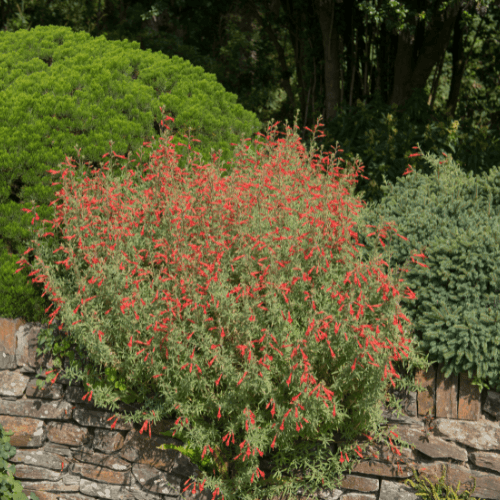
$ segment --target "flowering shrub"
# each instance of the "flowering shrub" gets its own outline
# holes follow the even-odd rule
[[[252,500],[263,494],[294,493],[300,488],[335,488],[373,438],[395,449],[390,429],[379,429],[383,421],[381,407],[388,385],[395,387],[398,376],[391,362],[406,358],[423,362],[405,335],[408,320],[399,302],[415,298],[399,276],[394,276],[383,256],[384,239],[392,227],[360,228],[380,240],[365,263],[359,256],[355,217],[364,205],[350,195],[358,172],[326,172],[332,155],[317,160],[313,145],[308,155],[287,123],[286,139],[276,138],[273,131],[254,153],[242,144],[236,149],[235,160],[241,156],[231,175],[220,178],[216,170],[223,171],[214,153],[212,166],[192,164],[192,172],[180,170],[169,136],[167,145],[158,149],[142,172],[129,168],[130,153],[120,178],[105,177],[114,156],[127,160],[113,152],[98,176],[74,186],[66,168],[62,173],[63,188],[56,194],[65,200],[57,208],[58,218],[48,222],[53,228],[34,239],[41,267],[29,273],[49,291],[56,308],[50,314],[51,324],[59,313],[74,345],[87,349],[95,368],[71,365],[64,377],[81,381],[88,390],[83,399],[115,411],[121,395],[96,367],[112,368],[117,377],[146,394],[152,387],[162,398],[144,398],[144,406],[131,415],[116,415],[109,420],[142,423],[141,434],[166,415],[177,414],[174,430],[183,433],[192,445],[217,463],[212,473],[187,480],[183,490],[212,489],[214,498]],[[38,242],[58,230],[65,233],[58,248]],[[267,477],[262,461],[267,456],[274,461],[273,478]],[[300,467],[309,482],[292,477],[281,478]],[[55,368],[52,384],[63,370]],[[322,449],[313,448],[319,435]],[[75,168],[67,157],[64,165]]]

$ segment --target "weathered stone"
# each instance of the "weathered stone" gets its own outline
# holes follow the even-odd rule
[[[164,444],[174,444],[179,446],[183,443],[173,438],[154,436],[150,438],[146,433],[140,434],[137,430],[133,429],[128,434],[123,447],[120,451],[119,456],[125,460],[136,463],[145,464],[176,475],[186,477],[194,476],[201,477],[200,471],[196,465],[192,464],[190,460],[175,449],[158,449],[158,447]]]
[[[82,398],[88,391],[83,389],[83,387],[72,384],[71,386],[67,386],[65,396],[65,400],[74,403],[81,404],[85,403],[88,407],[89,403],[83,401]],[[93,401],[89,404],[94,407]]]
[[[397,466],[398,465],[389,463],[381,462],[375,460],[369,462],[363,461],[353,467],[352,472],[359,474],[365,474],[374,476],[378,476],[394,478],[394,477],[401,478],[407,478],[413,476],[410,470],[404,470],[401,466],[399,470]]]
[[[0,415],[5,415],[36,418],[43,419],[49,419],[68,420],[71,418],[72,410],[72,406],[68,403],[63,401],[55,402],[49,402],[37,399],[29,400],[8,401],[0,399]]]
[[[116,486],[92,481],[82,478],[81,481],[80,492],[93,498],[105,498],[115,500],[163,500],[165,496],[151,493],[145,490],[138,484],[134,486]]]
[[[132,473],[136,479],[144,488],[153,493],[159,493],[171,496],[176,496],[180,495],[182,481],[180,479],[169,480],[166,475],[157,469],[143,464],[135,464],[132,469]]]
[[[407,464],[413,464],[417,462],[417,457],[412,449],[398,446],[399,454],[396,451],[396,447],[392,448],[387,446],[376,443],[377,444],[370,444],[366,449],[366,455],[363,461],[358,465],[365,464],[372,464],[376,467],[380,466],[382,471],[386,472],[382,474],[379,474],[385,477],[392,474],[391,470],[395,469],[398,470],[398,465],[400,470],[406,473],[409,469]],[[355,472],[373,475],[373,473],[360,470]],[[405,473],[403,477],[407,477]]]
[[[496,418],[497,421],[500,421],[500,393],[492,391],[488,391],[486,400],[484,405],[483,410],[492,416]]]
[[[116,420],[117,422],[114,428],[116,430],[129,430],[133,429],[133,424],[129,423],[130,424],[121,423],[119,418],[112,421],[108,420],[116,414],[114,413],[97,411],[90,411],[79,408],[75,408],[73,417],[75,421],[81,425],[89,427],[98,427],[110,429]]]
[[[10,460],[14,463],[20,463],[55,470],[60,472],[67,471],[70,463],[67,458],[67,457],[53,453],[48,452],[41,448],[40,449],[26,450],[18,449],[15,456]]]
[[[120,471],[126,471],[131,468],[131,464],[113,455],[109,455],[101,453],[96,453],[90,449],[86,449],[74,452],[73,457],[77,461],[101,466],[109,468],[113,470]]]
[[[37,448],[41,447],[45,439],[45,431],[43,423],[44,421],[30,418],[19,418],[2,415],[0,415],[0,423],[6,432],[14,431],[14,434],[10,436],[10,444],[15,447]]]
[[[165,419],[151,425],[151,430],[152,434],[161,435],[166,432],[170,431],[171,429],[175,424],[175,419]]]
[[[47,437],[52,443],[63,444],[70,446],[80,446],[83,444],[88,442],[89,438],[88,428],[83,428],[73,424],[54,422],[50,422],[47,426]]]
[[[473,422],[469,422],[461,420],[436,419],[434,422],[436,433],[448,439],[479,450],[500,450],[500,427],[494,423],[484,420]]]
[[[448,442],[430,433],[427,437],[424,429],[417,429],[413,427],[399,425],[397,432],[401,438],[414,446],[419,451],[432,458],[452,458],[459,461],[467,461],[468,454],[465,449],[451,442]]]
[[[0,370],[12,370],[17,368],[16,359],[16,345],[17,341],[16,336],[16,331],[26,322],[20,318],[14,319],[10,319],[0,318]]]
[[[129,484],[130,480],[130,472],[122,472],[111,470],[105,467],[87,464],[76,463],[72,463],[71,472],[89,480],[116,485],[120,485]]]
[[[346,498],[342,490],[336,489],[332,491],[323,489],[319,489],[311,494],[314,495],[318,498],[322,500],[338,500]],[[308,497],[307,493],[304,492],[303,488],[299,488],[295,496],[293,496],[282,494],[274,495],[270,497],[268,494],[266,498],[270,498],[272,500],[306,500]],[[378,486],[377,489],[378,492]]]
[[[23,486],[31,491],[37,491],[60,492],[78,492],[80,489],[80,477],[71,475],[63,475],[60,480],[56,482],[48,481],[26,481],[20,480],[20,482]]]
[[[450,463],[436,462],[431,464],[427,464],[425,467],[419,466],[417,470],[418,476],[428,478],[433,484],[437,484],[444,471],[443,467],[446,467],[446,476],[443,481],[447,486],[452,488],[459,495],[463,494],[466,490],[471,492],[474,485],[474,477],[476,480],[476,488],[474,494],[475,497],[486,499],[496,500],[500,499],[500,477],[490,474],[478,471],[467,469],[466,467]],[[457,488],[460,481],[460,489]]]
[[[341,484],[342,488],[351,489],[362,492],[375,492],[379,490],[379,479],[373,479],[360,476],[354,474],[350,474],[344,478]]]
[[[64,495],[43,491],[37,490],[39,491],[33,491],[37,496],[39,500],[92,500],[92,497],[85,496],[78,493],[64,493]],[[27,495],[32,491],[25,489],[23,493]]]
[[[411,487],[404,484],[383,480],[382,480],[381,484],[379,500],[418,500],[422,497],[417,497]]]
[[[458,396],[458,378],[455,374],[445,379],[440,365],[436,377],[436,417],[441,418],[456,419],[458,414],[458,404],[457,400]]]
[[[402,424],[415,426],[423,428],[424,426],[422,422],[419,418],[412,417],[402,414],[397,418],[396,412],[384,407],[382,414],[383,418],[392,424],[394,423],[398,424]]]
[[[364,494],[360,493],[348,492],[342,496],[342,500],[376,500],[377,496],[370,494]]]
[[[55,472],[46,468],[29,465],[20,464],[16,466],[16,470],[13,476],[17,479],[28,479],[41,480],[56,481],[61,478],[61,473]]]
[[[42,388],[37,388],[36,383],[36,379],[31,379],[28,384],[26,388],[26,395],[31,398],[51,399],[52,400],[62,399],[64,391],[63,385],[59,383],[48,383]]]
[[[32,323],[22,324],[17,332],[16,364],[20,369],[21,372],[30,374],[37,373],[42,370],[48,371],[53,369],[53,360],[50,353],[46,353],[39,356],[36,354],[38,334],[43,327],[42,323]]]
[[[500,453],[484,452],[470,452],[469,456],[472,462],[479,467],[489,469],[495,471],[500,472]]]
[[[343,491],[338,489],[336,489],[332,491],[328,490],[319,490],[318,493],[318,497],[322,500],[340,500],[342,493],[343,495]]]
[[[94,433],[94,438],[93,445],[94,449],[101,451],[105,453],[111,453],[115,451],[119,450],[123,447],[125,438],[120,432],[114,431],[110,431],[103,429],[96,429]]]
[[[49,442],[46,442],[43,448],[44,452],[52,453],[66,457],[67,459],[71,459],[72,457],[72,451],[68,448],[65,446]]]
[[[470,420],[477,421],[480,419],[481,411],[480,396],[479,387],[475,385],[472,385],[467,373],[460,373],[460,383],[458,407],[458,418],[462,420]]]
[[[19,367],[22,373],[35,373],[36,352],[38,332],[40,331],[41,323],[28,323],[20,325],[17,333],[16,358],[16,367]]]
[[[10,371],[6,370],[0,372],[0,396],[6,396],[21,397],[24,393],[30,378],[22,374],[18,371]]]
[[[400,401],[401,409],[405,415],[412,417],[417,417],[417,391],[412,391],[410,392],[406,390],[404,391],[399,391],[394,389],[390,392]]]

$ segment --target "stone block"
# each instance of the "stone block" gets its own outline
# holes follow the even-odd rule
[[[476,489],[474,493],[474,497],[484,499],[500,499],[500,477],[491,474],[469,469],[464,466],[457,465],[452,463],[436,462],[423,467],[419,467],[417,471],[419,478],[424,477],[430,480],[433,484],[437,484],[444,471],[444,467],[446,467],[446,476],[443,483],[452,488],[458,495],[462,495],[466,491],[472,491],[474,484],[474,477],[476,480]],[[460,489],[457,488],[460,481]]]
[[[12,319],[0,318],[0,370],[12,370],[17,368],[16,359],[16,350],[17,344],[16,331],[26,322],[20,318]]]
[[[17,371],[4,370],[0,372],[0,396],[18,397],[20,398],[24,393],[30,379],[26,376]]]
[[[342,488],[351,489],[362,492],[378,492],[379,488],[379,480],[365,477],[353,474],[350,474],[344,478],[341,484]]]
[[[64,392],[64,386],[61,384],[56,382],[52,384],[53,383],[46,383],[45,387],[41,388],[37,388],[36,383],[36,379],[31,379],[28,384],[26,388],[26,395],[31,398],[36,398],[56,400],[62,399]]]
[[[72,416],[72,406],[68,403],[63,401],[55,402],[48,402],[43,400],[33,399],[19,400],[13,401],[0,399],[0,415],[5,415],[43,419],[48,419],[69,420]]]
[[[500,421],[500,394],[496,392],[492,391],[487,391],[486,401],[483,407],[483,411],[487,413],[498,421]]]
[[[468,446],[480,451],[495,450],[500,450],[500,427],[497,423],[484,420],[473,422],[458,420],[437,419],[434,421],[436,434],[441,436],[448,440],[452,440],[463,445]]]
[[[47,424],[47,439],[54,443],[70,446],[81,446],[88,443],[88,441],[92,439],[87,428],[73,424],[58,422],[51,422]]]
[[[109,419],[115,415],[115,413],[99,411],[100,410],[92,411],[80,407],[75,409],[73,419],[79,424],[85,426],[97,427],[111,429],[111,426],[114,424],[115,420],[110,421]],[[130,423],[122,423],[118,417],[114,430],[131,430],[134,426]]]
[[[417,497],[411,487],[401,483],[383,480],[380,491],[380,495],[379,500],[418,500],[422,497]]]
[[[112,431],[98,428],[94,430],[94,435],[93,448],[96,450],[101,451],[105,453],[111,453],[121,449],[124,444],[124,435],[117,431]]]
[[[71,462],[64,456],[49,452],[45,449],[40,448],[38,449],[30,449],[26,450],[20,449],[16,449],[16,454],[10,461],[16,464],[23,463],[38,467],[42,467],[60,472],[67,471]]]
[[[10,444],[15,447],[30,448],[38,448],[42,446],[46,436],[43,420],[31,418],[21,418],[4,415],[0,415],[0,423],[5,431],[15,433],[10,436]]]
[[[473,463],[479,467],[486,469],[490,469],[491,471],[495,471],[500,473],[500,454],[491,452],[471,452],[469,455],[470,459]]]
[[[398,426],[398,435],[403,439],[414,446],[415,449],[431,458],[451,458],[458,461],[465,462],[468,458],[468,454],[465,448],[454,443],[436,436],[432,433],[427,436],[423,428],[417,428],[409,426]]]

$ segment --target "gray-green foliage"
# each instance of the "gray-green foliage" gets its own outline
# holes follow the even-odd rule
[[[0,253],[3,257],[0,272],[0,292],[5,299],[0,305],[0,317],[23,317],[28,320],[42,321],[48,302],[33,303],[32,296],[41,294],[40,284],[36,294],[30,279],[27,289],[28,269],[14,275],[18,260],[28,247],[33,232],[32,213],[22,212],[22,208],[32,209],[32,199],[40,220],[54,220],[54,205],[49,207],[61,185],[51,186],[53,178],[48,170],[58,170],[66,156],[77,158],[76,144],[89,164],[87,172],[103,163],[102,155],[112,150],[121,155],[131,152],[133,158],[138,159],[135,153],[144,142],[156,137],[149,152],[156,150],[159,144],[160,122],[167,114],[176,120],[163,122],[175,133],[172,143],[188,143],[184,136],[191,127],[191,135],[202,142],[191,142],[192,151],[202,152],[203,159],[194,163],[207,164],[211,158],[211,150],[223,150],[222,161],[232,160],[233,143],[239,143],[242,137],[250,137],[263,128],[256,115],[236,103],[237,96],[225,91],[214,76],[180,58],[140,50],[139,42],[109,41],[102,36],[94,39],[86,32],[74,32],[68,27],[39,26],[29,31],[0,32],[0,187]],[[176,153],[184,156],[178,166],[186,166],[187,147],[175,146]],[[140,163],[147,161],[150,153],[146,153]],[[82,180],[82,172],[77,171],[77,179]]]
[[[477,177],[463,172],[452,159],[426,154],[425,158],[434,170],[431,176],[415,172],[399,179],[395,185],[388,183],[382,188],[385,195],[379,203],[368,205],[370,209],[362,212],[363,223],[376,225],[383,221],[395,221],[398,233],[405,237],[407,242],[394,234],[385,242],[390,250],[391,259],[387,262],[392,269],[404,270],[412,255],[424,253],[427,258],[414,257],[428,267],[411,265],[405,277],[418,298],[407,306],[409,317],[415,328],[415,337],[423,351],[429,354],[429,360],[444,364],[444,376],[466,372],[482,387],[481,382],[487,382],[491,389],[500,390],[500,280],[500,169],[493,167],[489,173]],[[373,238],[365,238],[361,233],[359,241],[369,249],[373,248]]]

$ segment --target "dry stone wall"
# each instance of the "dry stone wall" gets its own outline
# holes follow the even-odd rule
[[[193,474],[201,475],[199,469],[185,456],[173,449],[157,450],[161,444],[183,445],[179,440],[159,435],[173,426],[174,419],[162,421],[152,428],[151,439],[147,433],[140,434],[138,425],[117,424],[113,431],[108,420],[112,414],[81,400],[85,392],[81,385],[68,385],[63,378],[41,390],[36,388],[35,379],[40,367],[51,370],[52,358],[36,357],[37,337],[42,324],[28,323],[21,319],[0,319],[0,423],[6,431],[14,431],[9,442],[18,449],[10,460],[16,467],[15,478],[22,483],[26,495],[34,491],[40,500],[78,500],[104,498],[121,500],[192,499],[212,499],[212,492],[205,489],[202,493],[183,492],[184,482]],[[500,499],[500,394],[485,390],[482,394],[464,377],[442,380],[432,366],[428,373],[419,373],[420,382],[429,389],[424,393],[399,394],[405,413],[399,418],[383,409],[389,426],[396,426],[396,432],[411,444],[411,448],[400,448],[401,456],[395,455],[389,447],[371,446],[378,459],[368,457],[354,467],[352,473],[345,476],[342,487],[333,491],[318,490],[317,497],[324,500],[418,500],[416,490],[404,484],[405,479],[413,478],[413,469],[435,484],[443,473],[443,466],[447,469],[446,484],[456,489],[460,481],[459,494],[472,488],[472,478],[476,479],[474,498]],[[430,422],[429,413],[436,418]]]

